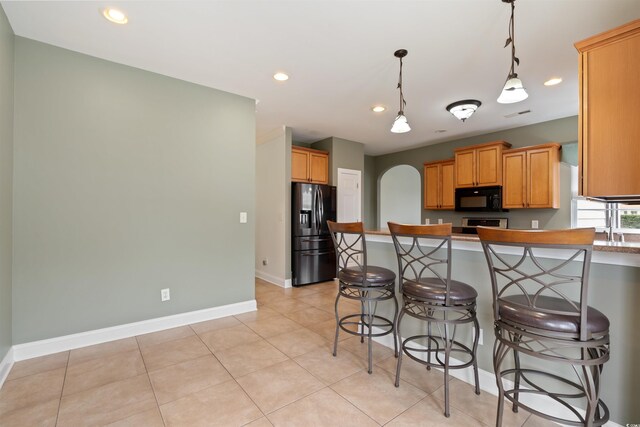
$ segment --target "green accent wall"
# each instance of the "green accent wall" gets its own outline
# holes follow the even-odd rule
[[[375,157],[364,155],[364,166],[363,189],[364,193],[363,202],[363,220],[366,229],[375,229],[377,226],[377,177],[375,173]]]
[[[18,37],[15,44],[14,223],[13,298],[13,344],[22,343],[254,299],[255,204],[255,101],[246,98]],[[160,302],[160,289],[171,288],[171,301]],[[248,212],[249,223],[239,223],[239,212]]]
[[[0,362],[5,357],[12,344],[12,214],[13,192],[13,144],[14,94],[14,34],[1,5],[0,7]]]
[[[423,162],[454,158],[455,148],[499,140],[504,140],[512,144],[513,148],[535,145],[550,142],[557,142],[563,145],[562,161],[566,163],[565,168],[561,170],[561,209],[534,209],[512,210],[510,212],[491,215],[509,218],[509,226],[513,228],[530,228],[530,220],[537,219],[541,228],[567,228],[571,226],[570,205],[570,172],[569,165],[577,166],[578,116],[566,118],[460,139],[435,144],[375,157],[375,173],[377,183],[386,171],[397,165],[410,165],[418,170],[423,181]],[[487,216],[487,214],[466,214],[450,211],[422,210],[421,218],[423,222],[428,217],[433,224],[440,217],[446,222],[452,222],[454,226],[459,226],[462,216]],[[364,218],[373,218],[372,210],[377,213],[377,206],[366,202]],[[376,189],[377,205],[381,203],[379,189]],[[420,200],[423,207],[423,192],[420,193]]]

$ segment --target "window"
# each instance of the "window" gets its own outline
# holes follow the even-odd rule
[[[610,227],[615,231],[627,233],[640,233],[640,205],[632,205],[621,203],[608,203],[580,198],[576,198],[573,205],[574,209],[574,213],[572,223],[573,227],[595,227],[600,231]]]

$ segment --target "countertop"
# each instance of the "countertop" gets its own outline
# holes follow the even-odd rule
[[[636,242],[611,242],[596,240],[594,243],[594,250],[597,251],[633,254],[640,254],[640,243]],[[477,235],[454,233],[452,235],[452,240],[472,242],[479,242]],[[365,234],[390,236],[390,233],[388,229],[383,229],[381,230],[366,230]]]

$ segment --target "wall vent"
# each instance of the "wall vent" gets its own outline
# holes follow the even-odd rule
[[[510,118],[515,117],[521,115],[527,114],[531,112],[531,110],[526,110],[518,112],[509,114],[504,116],[506,118]]]

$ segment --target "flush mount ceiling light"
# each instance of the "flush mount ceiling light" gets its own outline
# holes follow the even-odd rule
[[[117,9],[111,8],[107,8],[102,11],[103,16],[109,21],[114,23],[123,25],[127,23],[128,19],[126,15],[121,11]]]
[[[273,78],[278,81],[285,81],[289,79],[289,77],[287,74],[280,72],[273,74]]]
[[[448,111],[457,118],[463,122],[467,119],[481,106],[481,102],[477,100],[470,100],[464,100],[452,103],[447,106],[446,109]]]
[[[544,82],[544,85],[547,86],[553,86],[558,84],[562,82],[562,78],[552,78]]]
[[[404,49],[401,49],[394,52],[394,56],[398,58],[400,62],[399,81],[397,87],[399,89],[400,105],[398,114],[393,123],[391,130],[392,133],[405,133],[410,131],[411,129],[404,114],[403,108],[406,104],[403,95],[402,82],[402,78],[403,58],[407,55],[408,51]]]
[[[376,105],[371,108],[372,111],[377,113],[384,112],[386,109],[387,108],[381,105]]]
[[[497,100],[498,103],[506,104],[520,102],[527,98],[528,94],[523,86],[522,82],[515,71],[515,65],[520,65],[520,60],[516,57],[515,42],[514,20],[515,0],[502,0],[502,2],[509,3],[511,4],[511,14],[509,24],[509,34],[504,47],[511,45],[511,65],[507,80],[501,93]]]

